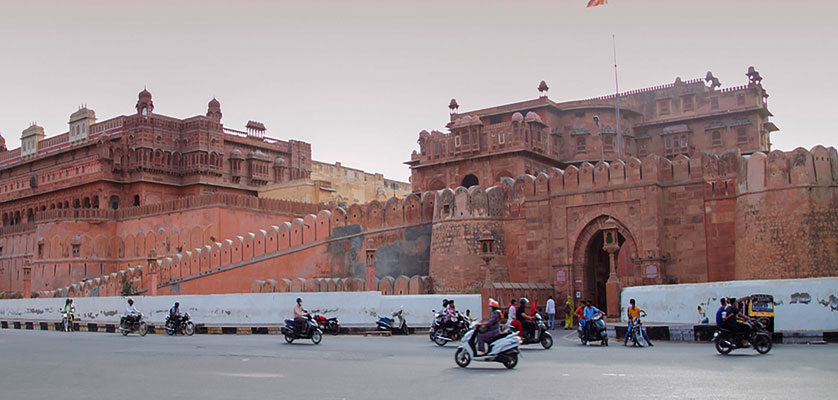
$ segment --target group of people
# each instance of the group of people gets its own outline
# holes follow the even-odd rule
[[[125,311],[125,317],[127,321],[132,323],[138,319],[143,314],[134,306],[134,302],[133,298],[127,298],[127,305]],[[65,304],[60,310],[62,313],[66,313],[72,325],[73,321],[74,321],[75,307],[73,303],[73,299],[67,298]],[[169,311],[169,316],[174,322],[176,327],[179,326],[182,317],[179,308],[179,302],[175,302],[173,307]]]
[[[723,298],[720,299],[720,306],[716,313],[716,326],[729,330],[735,333],[742,341],[741,345],[745,347],[749,345],[747,339],[750,333],[750,325],[739,322],[739,320],[752,320],[752,318],[742,313],[737,306],[737,302],[735,298]]]

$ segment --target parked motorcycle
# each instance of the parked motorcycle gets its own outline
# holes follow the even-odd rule
[[[405,335],[409,335],[409,329],[404,318],[403,313],[403,308],[399,308],[401,310],[391,313],[392,318],[384,316],[379,316],[377,323],[378,330],[392,332],[390,333],[400,332]]]
[[[739,335],[725,328],[717,328],[712,340],[715,344],[716,350],[721,354],[725,355],[729,354],[732,350],[753,347],[759,354],[766,354],[771,350],[772,346],[771,336],[766,327],[768,325],[762,320],[756,320],[743,322],[750,326],[750,333],[747,339],[750,343],[746,346],[743,345]]]
[[[75,310],[73,307],[68,314],[68,312],[62,312],[62,318],[61,327],[64,332],[72,332],[74,329],[74,314]]]
[[[143,336],[147,334],[148,330],[147,323],[143,320],[144,316],[141,312],[139,315],[127,316],[129,315],[122,315],[120,322],[119,329],[123,336],[127,336],[129,333],[136,332]]]
[[[314,344],[319,344],[322,339],[322,332],[310,313],[305,315],[306,320],[303,326],[297,326],[294,320],[290,319],[285,319],[285,326],[281,328],[281,332],[284,336],[286,342],[291,343],[297,339],[311,339]]]
[[[434,331],[434,335],[432,339],[434,343],[440,346],[444,346],[447,342],[460,341],[461,339],[470,328],[470,322],[464,315],[457,313],[454,326],[445,327],[444,321],[440,322],[438,327],[432,328]]]
[[[506,368],[511,369],[517,365],[519,356],[519,346],[522,340],[516,332],[512,331],[503,332],[488,342],[488,354],[481,356],[476,356],[476,342],[477,336],[473,327],[464,335],[460,344],[455,354],[455,361],[457,365],[463,368],[467,367],[472,360],[476,361],[499,362],[503,364]]]
[[[532,344],[539,343],[546,349],[552,348],[553,340],[552,336],[548,331],[546,324],[540,314],[535,314],[534,318],[535,320],[536,328],[533,332],[532,337],[526,337],[523,333],[519,333],[522,339],[522,344]],[[512,329],[516,331],[518,330],[517,325],[513,325]]]
[[[629,324],[628,329],[630,329],[629,338],[634,346],[643,347],[647,344],[643,336],[643,331],[642,320],[638,317],[632,319]]]
[[[167,315],[164,327],[167,334],[171,336],[179,332],[186,335],[191,336],[194,334],[195,328],[194,323],[190,321],[190,316],[188,313],[184,313],[181,318],[179,323],[177,327],[175,326],[175,322],[170,315]]]
[[[322,332],[329,333],[333,335],[338,335],[340,332],[340,324],[337,317],[328,318],[324,315],[320,314],[316,314],[312,316]]]
[[[603,313],[597,313],[591,320],[586,323],[590,326],[588,330],[589,337],[586,338],[581,322],[577,330],[578,336],[582,342],[583,345],[594,341],[600,341],[603,346],[608,346],[607,327],[603,319]]]

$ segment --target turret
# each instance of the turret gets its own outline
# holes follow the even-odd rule
[[[152,100],[152,96],[150,92],[145,89],[138,94],[138,101],[136,105],[137,113],[146,117],[150,116],[154,108]]]
[[[215,121],[220,123],[222,117],[221,106],[219,101],[214,97],[208,104],[208,110],[206,116]]]
[[[26,158],[35,155],[37,155],[39,142],[44,139],[44,128],[34,123],[22,131],[21,142],[21,157]]]
[[[89,136],[90,126],[95,123],[96,117],[94,111],[82,106],[79,110],[71,114],[68,124],[69,124],[69,141],[71,144],[86,141]]]

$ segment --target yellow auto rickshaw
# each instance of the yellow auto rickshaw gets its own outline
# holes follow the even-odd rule
[[[772,295],[764,294],[754,294],[745,297],[739,298],[737,302],[742,313],[750,317],[762,320],[769,332],[774,333],[774,301]]]

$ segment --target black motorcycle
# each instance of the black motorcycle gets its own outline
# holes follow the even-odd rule
[[[597,313],[592,319],[587,322],[588,328],[588,338],[585,337],[585,331],[580,323],[577,329],[578,336],[582,342],[583,345],[596,341],[600,341],[603,346],[608,346],[607,327],[603,319],[603,313]]]
[[[535,314],[534,318],[535,320],[536,328],[531,335],[520,334],[522,340],[522,344],[534,344],[539,343],[546,349],[552,348],[553,340],[552,336],[548,331],[546,324],[540,314]],[[514,325],[511,329],[518,330]]]
[[[305,316],[306,322],[301,326],[297,326],[294,320],[289,319],[285,320],[285,326],[281,328],[281,332],[284,336],[286,342],[291,343],[297,339],[311,339],[314,344],[319,344],[322,339],[322,332],[313,318],[311,314],[306,314]]]
[[[169,314],[166,318],[165,325],[164,327],[167,334],[171,336],[179,332],[186,335],[191,336],[194,334],[195,328],[194,324],[190,320],[190,316],[188,313],[184,313],[180,319],[180,323],[175,327],[175,322]]]
[[[148,332],[148,328],[147,324],[143,319],[144,316],[141,312],[139,315],[123,315],[120,320],[119,329],[123,336],[127,336],[129,333],[136,332],[140,334],[141,336],[145,336]]]
[[[452,326],[446,326],[444,319],[436,318],[432,327],[433,334],[432,339],[437,346],[445,346],[446,343],[454,341],[460,341],[470,328],[470,324],[468,319],[464,315],[457,313],[454,325]]]
[[[340,332],[340,325],[339,320],[335,317],[328,318],[324,315],[320,314],[314,314],[313,318],[322,332],[329,333],[333,335],[338,335]]]
[[[756,320],[743,322],[750,326],[750,333],[747,338],[749,345],[743,345],[741,335],[725,328],[721,327],[717,328],[712,340],[715,344],[716,350],[721,354],[725,355],[729,354],[732,350],[753,347],[759,354],[766,354],[771,350],[772,346],[771,336],[766,327],[767,323],[760,319]]]

